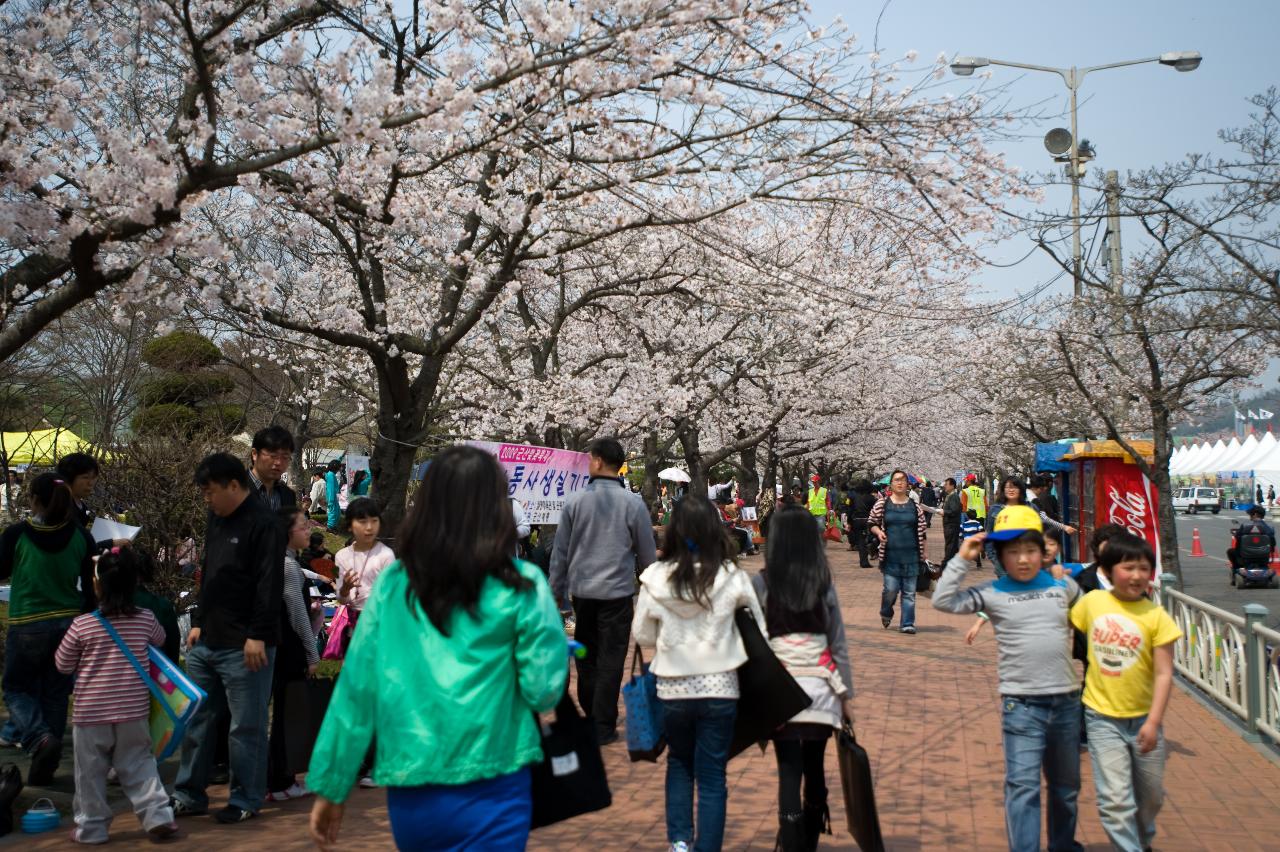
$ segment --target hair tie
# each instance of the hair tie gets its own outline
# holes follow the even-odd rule
[[[65,481],[61,479],[54,479],[54,484],[58,486],[62,486],[66,485]]]
[[[118,546],[115,546],[110,549],[109,553],[112,555],[119,555],[122,549]]]
[[[685,538],[684,542],[688,550],[693,553],[698,553],[698,547],[695,541],[689,538]]]

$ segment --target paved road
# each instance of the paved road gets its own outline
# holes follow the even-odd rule
[[[1224,510],[1219,514],[1178,515],[1177,524],[1179,545],[1185,592],[1215,606],[1237,614],[1244,603],[1259,603],[1268,608],[1267,625],[1280,630],[1280,589],[1254,588],[1239,590],[1230,586],[1225,553],[1230,541],[1233,520],[1242,521],[1246,517],[1244,513],[1232,510]],[[1193,529],[1199,529],[1202,545],[1206,555],[1202,558],[1190,558]]]

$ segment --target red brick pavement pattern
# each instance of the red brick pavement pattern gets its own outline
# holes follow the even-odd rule
[[[921,596],[915,637],[881,629],[878,616],[880,573],[857,568],[844,545],[828,544],[847,625],[857,693],[858,736],[873,761],[881,821],[889,850],[1005,848],[1002,809],[1002,757],[993,641],[989,627],[972,648],[962,642],[971,619],[941,614]],[[1161,850],[1274,850],[1280,847],[1280,768],[1182,691],[1175,689],[1165,728],[1171,750],[1166,776],[1167,798],[1156,846]],[[614,803],[610,809],[535,832],[529,848],[536,850],[664,850],[663,764],[629,763],[621,741],[605,750]],[[727,849],[772,850],[776,821],[776,773],[772,755],[753,749],[730,763]],[[306,837],[308,801],[266,806],[259,820],[224,828],[205,818],[184,820],[185,848],[233,851],[311,849]],[[355,791],[349,805],[340,846],[350,851],[392,847],[382,791]],[[1083,754],[1078,838],[1090,850],[1110,849],[1097,816],[1087,756]],[[846,830],[832,745],[827,753],[834,836],[823,838],[822,849],[857,849]],[[64,830],[37,839],[16,834],[0,843],[32,850],[67,848]],[[126,813],[117,818],[116,849],[146,845],[133,817]],[[761,566],[757,557],[746,562],[753,571]],[[990,579],[989,568],[977,578]]]

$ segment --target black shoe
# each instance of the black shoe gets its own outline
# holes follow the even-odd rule
[[[221,824],[233,824],[245,821],[257,817],[257,812],[245,810],[235,805],[229,804],[214,814],[214,819]]]
[[[21,772],[16,764],[10,763],[0,767],[0,836],[8,835],[12,830],[14,824],[13,805],[24,786]]]
[[[881,622],[883,628],[888,629],[892,621],[892,617],[885,617],[881,616]]]
[[[192,805],[189,805],[175,797],[171,797],[170,802],[170,806],[174,814],[175,818],[201,816],[207,815],[208,811],[207,808],[199,808]]]
[[[779,828],[775,843],[775,852],[806,852],[809,846],[805,833],[805,827],[802,813],[793,814],[779,814]]]
[[[833,834],[831,826],[830,815],[827,803],[824,799],[820,802],[805,802],[803,809],[804,838],[806,843],[805,849],[812,852],[818,848],[820,834]]]
[[[602,746],[608,745],[618,741],[619,739],[619,735],[616,729],[608,732],[597,732],[597,736],[598,744]]]
[[[61,758],[61,741],[50,734],[44,734],[31,749],[31,761],[27,781],[28,785],[45,786],[51,783]]]
[[[229,765],[215,765],[210,772],[208,783],[215,786],[220,785],[225,785],[229,783]]]

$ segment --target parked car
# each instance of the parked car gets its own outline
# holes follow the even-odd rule
[[[1174,494],[1173,503],[1174,511],[1184,511],[1190,514],[1194,514],[1200,511],[1210,511],[1214,514],[1218,514],[1221,509],[1221,500],[1219,490],[1214,488],[1197,486],[1179,488]]]

